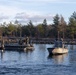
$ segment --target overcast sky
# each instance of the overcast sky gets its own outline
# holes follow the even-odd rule
[[[76,0],[0,0],[0,22],[4,22],[5,21],[7,22],[16,20],[16,19],[22,23],[26,23],[30,20],[32,20],[32,21],[37,23],[38,22],[44,22],[42,21],[46,18],[48,21],[49,22],[51,23],[53,19],[53,16],[57,15],[55,14],[63,15],[63,16],[67,22],[68,20],[68,19],[72,14],[75,10],[76,12]]]

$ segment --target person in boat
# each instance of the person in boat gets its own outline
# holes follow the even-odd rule
[[[29,37],[26,37],[26,44],[29,44]]]
[[[59,47],[61,48],[64,47],[63,41],[62,37],[60,40],[56,39],[55,42],[55,46],[56,48]]]

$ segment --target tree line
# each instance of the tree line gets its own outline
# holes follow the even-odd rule
[[[65,21],[63,16],[58,14],[56,14],[53,18],[53,23],[51,24],[47,24],[47,20],[45,18],[42,23],[35,25],[33,24],[31,20],[30,20],[28,24],[24,25],[20,24],[17,20],[13,23],[11,22],[7,24],[5,23],[7,22],[2,23],[0,26],[0,35],[3,36],[10,36],[14,37],[12,36],[19,37],[26,37],[24,36],[39,38],[66,38],[75,39],[76,37],[76,12],[72,12],[74,13],[70,16],[69,21],[67,24],[66,21]]]

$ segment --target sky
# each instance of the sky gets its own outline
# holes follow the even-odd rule
[[[7,23],[11,21],[11,22],[15,22],[13,21],[18,20],[20,23],[25,24],[29,22],[30,20],[34,23],[36,23],[36,24],[41,22],[42,23],[44,19],[47,19],[47,23],[52,23],[53,21],[53,17],[57,14],[62,15],[67,23],[69,21],[69,17],[73,14],[74,11],[76,11],[76,0],[0,0],[0,23],[6,22]]]

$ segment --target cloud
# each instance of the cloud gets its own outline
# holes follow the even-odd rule
[[[15,17],[15,20],[16,18],[19,22],[24,23],[28,23],[30,20],[35,23],[36,22],[43,22],[44,19],[48,19],[46,20],[51,22],[53,18],[53,15],[48,14],[48,15],[43,14],[45,15],[37,14],[33,14],[21,13],[17,13]]]
[[[16,13],[21,11],[21,10],[13,6],[12,8],[12,6],[8,6],[0,5],[0,13],[2,13],[6,15],[12,15],[16,14]]]
[[[8,6],[0,5],[0,21],[1,23],[5,21],[8,22],[12,20],[16,14],[17,13],[21,11],[20,9],[10,6],[11,7]]]
[[[7,19],[9,19],[9,17],[7,16],[2,15],[2,17],[0,14],[0,20]]]
[[[16,8],[13,6],[14,7],[10,6],[10,7],[6,5],[7,6],[1,5],[0,6],[0,22],[3,21],[1,22],[6,21],[7,22],[16,20],[16,19],[20,21],[18,22],[24,23],[24,22],[28,23],[29,21],[30,20],[34,22],[38,21],[36,22],[44,21],[42,20],[46,18],[47,20],[51,20],[52,18],[53,17],[49,15],[45,15],[45,13],[43,16],[41,12],[33,10],[34,11],[29,10],[25,9],[27,10],[22,10],[17,7]],[[18,13],[21,12],[23,13]],[[25,14],[25,12],[26,12],[26,13]],[[3,15],[2,16],[2,14],[3,14]]]
[[[1,13],[0,16],[0,22],[4,21],[5,20],[9,19],[9,16],[7,16]]]

